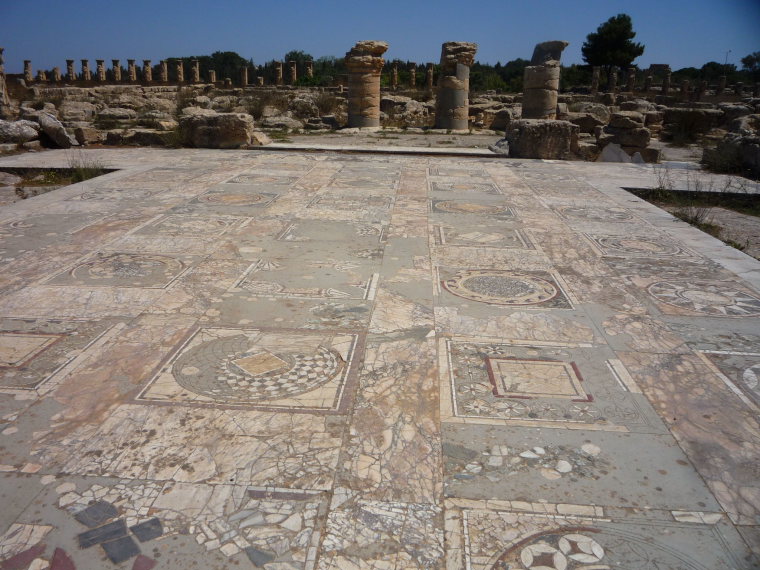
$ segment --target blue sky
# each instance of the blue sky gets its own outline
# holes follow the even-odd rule
[[[448,41],[472,41],[479,44],[477,59],[485,63],[505,62],[520,57],[529,59],[536,42],[559,39],[571,42],[563,57],[563,63],[582,63],[580,48],[587,35],[612,16],[625,12],[632,17],[637,40],[647,47],[636,63],[643,68],[652,63],[669,63],[674,69],[716,61],[723,63],[729,50],[727,62],[739,65],[740,58],[760,49],[760,0],[575,0],[480,0],[473,2],[442,0],[427,2],[388,0],[371,2],[360,0],[270,0],[265,2],[254,0],[99,0],[0,0],[0,46],[5,47],[6,72],[21,73],[24,59],[32,59],[33,69],[65,67],[65,59],[97,59],[151,59],[155,61],[169,57],[209,54],[214,51],[235,51],[258,64],[280,58],[291,49],[302,50],[316,57],[327,55],[342,56],[357,40],[380,39],[390,43],[386,57],[422,62],[439,61],[441,43]]]

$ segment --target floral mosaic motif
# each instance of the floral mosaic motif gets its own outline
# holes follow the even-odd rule
[[[481,216],[484,215],[504,220],[515,219],[515,212],[510,208],[501,204],[481,203],[463,200],[432,200],[432,207],[433,212],[449,214],[472,214]]]
[[[454,295],[470,300],[494,305],[509,306],[532,306],[550,303],[553,308],[569,308],[570,305],[560,288],[548,274],[533,274],[496,270],[475,269],[458,271],[452,276],[442,280],[443,288]]]
[[[432,182],[431,185],[433,191],[442,192],[469,192],[491,194],[502,194],[502,192],[495,184],[489,183],[475,182],[468,180],[464,180],[460,181],[442,181]]]
[[[58,274],[47,281],[51,284],[66,285],[78,285],[110,287],[164,288],[186,271],[188,265],[180,259],[166,255],[135,253],[107,253],[99,252],[89,259],[78,264],[68,271]]]
[[[555,209],[560,216],[566,219],[578,219],[605,222],[626,221],[634,218],[626,209],[614,207],[608,208],[598,208],[579,206],[563,206]]]
[[[650,284],[646,291],[657,300],[674,307],[710,316],[725,317],[740,317],[760,315],[760,298],[729,283],[720,283],[704,281],[698,281],[690,283],[661,281]]]
[[[156,234],[186,236],[220,236],[232,227],[240,223],[240,219],[233,217],[216,217],[194,216],[179,214],[170,214],[163,217],[138,231],[141,234]]]
[[[610,235],[585,234],[592,242],[602,255],[607,256],[640,257],[666,257],[690,255],[690,254],[675,242],[667,238],[658,236]]]
[[[235,184],[248,184],[252,185],[265,184],[276,184],[289,185],[299,180],[300,176],[281,176],[261,174],[242,174],[231,179],[227,182]]]
[[[464,231],[444,226],[434,226],[434,237],[437,245],[447,245],[496,248],[533,248],[523,233],[518,230],[513,230],[495,227],[483,227]]]
[[[279,197],[279,194],[273,193],[259,193],[209,192],[197,198],[192,202],[228,206],[268,206]]]
[[[336,196],[329,195],[315,197],[306,207],[310,208],[351,211],[361,211],[369,208],[388,209],[392,204],[392,200],[390,197],[376,196]]]

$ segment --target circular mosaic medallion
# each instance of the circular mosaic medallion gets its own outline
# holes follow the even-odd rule
[[[172,372],[177,382],[186,389],[209,398],[229,402],[246,402],[278,399],[300,395],[327,383],[343,371],[344,361],[337,352],[321,346],[312,354],[273,352],[251,346],[250,340],[243,334],[205,342],[186,351],[173,365]]]
[[[144,254],[119,253],[96,258],[85,262],[74,268],[71,273],[75,278],[90,280],[115,280],[124,279],[128,280],[141,279],[161,278],[175,275],[182,270],[184,266],[181,261],[167,256]]]
[[[760,364],[756,364],[745,369],[742,375],[742,381],[746,387],[760,397]]]
[[[598,243],[605,248],[607,253],[620,253],[632,255],[671,255],[679,253],[681,250],[676,244],[661,240],[649,239],[641,237],[606,236],[597,238]]]
[[[199,197],[199,201],[209,202],[210,203],[235,206],[256,205],[267,202],[271,197],[259,193],[249,194],[215,193],[212,193]]]
[[[735,289],[725,288],[709,282],[683,283],[662,282],[652,283],[648,288],[648,292],[656,299],[669,305],[711,316],[723,316],[738,317],[756,315],[760,315],[760,298],[750,294]]]
[[[458,272],[455,276],[442,282],[443,287],[453,294],[471,300],[491,304],[512,306],[531,305],[543,303],[552,299],[557,296],[559,292],[556,286],[549,281],[534,276],[494,270],[464,270]]]
[[[471,202],[449,201],[440,201],[435,203],[435,209],[439,211],[449,213],[472,214],[481,214],[485,215],[490,214],[496,214],[504,212],[505,208],[502,206],[496,205],[482,204]]]

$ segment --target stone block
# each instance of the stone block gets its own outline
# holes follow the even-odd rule
[[[510,123],[505,133],[505,137],[510,146],[510,157],[525,158],[558,159],[570,158],[572,146],[577,146],[579,127],[568,121],[559,121],[535,119],[520,119]]]
[[[180,130],[183,143],[189,146],[200,148],[237,148],[250,145],[254,128],[254,121],[250,115],[239,113],[215,113],[211,115],[198,115],[184,116],[180,118]]]
[[[644,126],[645,120],[644,115],[635,111],[621,111],[612,114],[609,121],[609,126],[614,128],[623,129],[636,129]]]

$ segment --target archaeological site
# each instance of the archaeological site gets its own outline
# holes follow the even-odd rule
[[[314,58],[296,50],[260,66],[231,52],[171,58],[65,59],[47,70],[10,42],[0,56],[0,570],[222,569],[311,570],[640,570],[760,569],[760,51],[741,72],[727,62],[685,72],[664,62],[639,66],[594,63],[595,38],[629,18],[619,14],[582,43],[586,66],[572,63],[583,39],[533,41],[509,64],[485,64],[483,40],[475,34],[424,46],[429,60],[407,61],[392,41],[355,39],[349,26],[341,31],[341,57]],[[61,43],[55,57],[81,54]],[[634,59],[644,46],[630,43]]]

